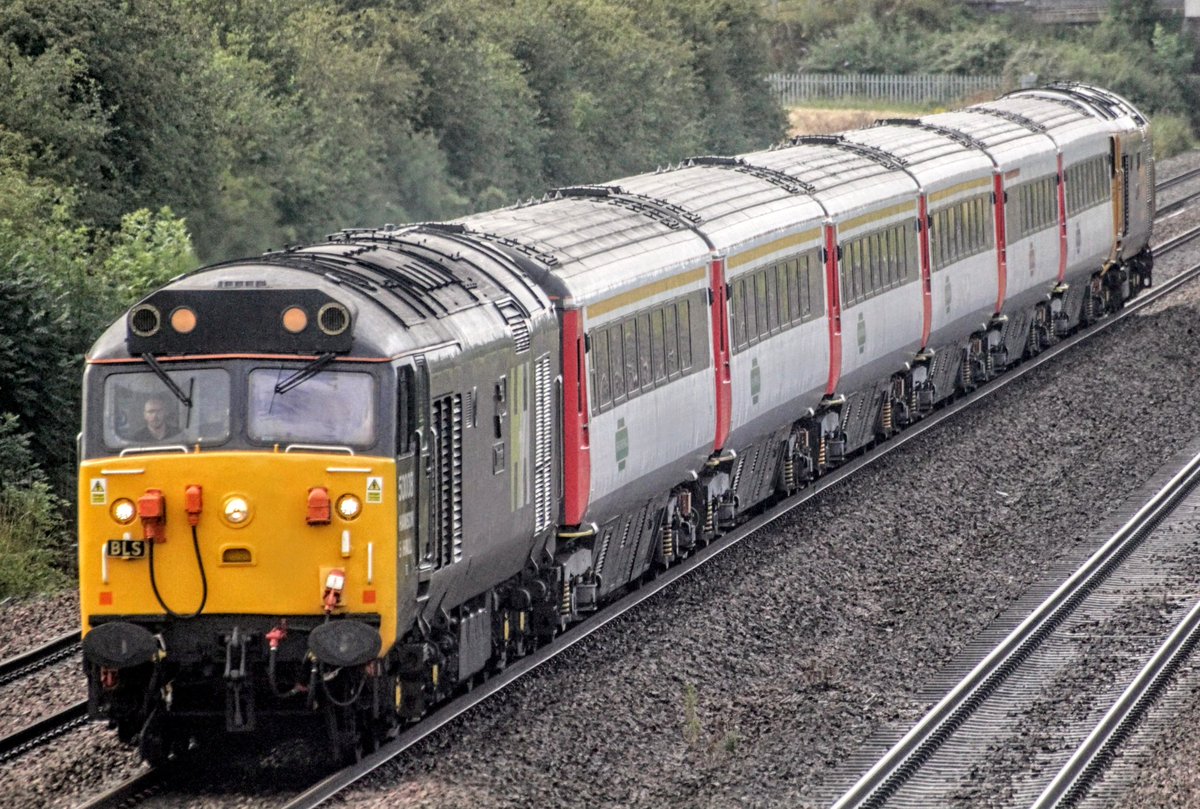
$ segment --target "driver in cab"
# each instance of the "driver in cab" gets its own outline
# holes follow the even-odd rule
[[[169,412],[166,400],[160,396],[153,396],[144,403],[143,410],[144,427],[135,433],[133,437],[135,441],[151,443],[160,443],[177,437],[179,433],[178,429],[172,426],[169,420]]]

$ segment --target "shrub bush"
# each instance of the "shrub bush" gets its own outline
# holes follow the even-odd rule
[[[1155,158],[1160,160],[1192,149],[1195,145],[1195,138],[1189,122],[1186,117],[1169,114],[1161,114],[1153,117],[1152,122],[1152,128]]]

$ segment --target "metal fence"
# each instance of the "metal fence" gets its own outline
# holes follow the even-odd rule
[[[809,100],[852,97],[909,104],[954,103],[974,94],[997,91],[1005,87],[1001,76],[969,76],[942,74],[887,75],[883,74],[780,74],[769,74],[767,78],[783,106],[793,106]]]

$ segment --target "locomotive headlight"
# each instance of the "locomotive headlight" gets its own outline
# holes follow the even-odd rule
[[[360,514],[362,505],[360,500],[355,496],[351,494],[343,494],[337,501],[336,507],[339,515],[345,520],[349,521],[354,519]]]
[[[251,515],[249,503],[244,497],[238,496],[230,496],[225,499],[222,513],[226,522],[232,526],[237,527],[246,524],[249,520]]]
[[[122,498],[115,501],[111,507],[111,514],[114,520],[123,525],[131,523],[136,515],[136,505],[129,499]]]

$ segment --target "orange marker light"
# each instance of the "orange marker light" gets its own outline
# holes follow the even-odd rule
[[[296,305],[285,310],[282,314],[282,323],[285,330],[293,334],[297,334],[303,331],[307,327],[308,319],[307,315],[304,309]]]
[[[328,525],[331,520],[331,502],[327,489],[323,487],[314,487],[309,489],[307,500],[307,515],[306,520],[309,525]]]
[[[184,334],[189,334],[194,330],[197,322],[197,318],[194,311],[186,307],[179,307],[172,312],[170,316],[170,322],[172,327],[177,333]]]

